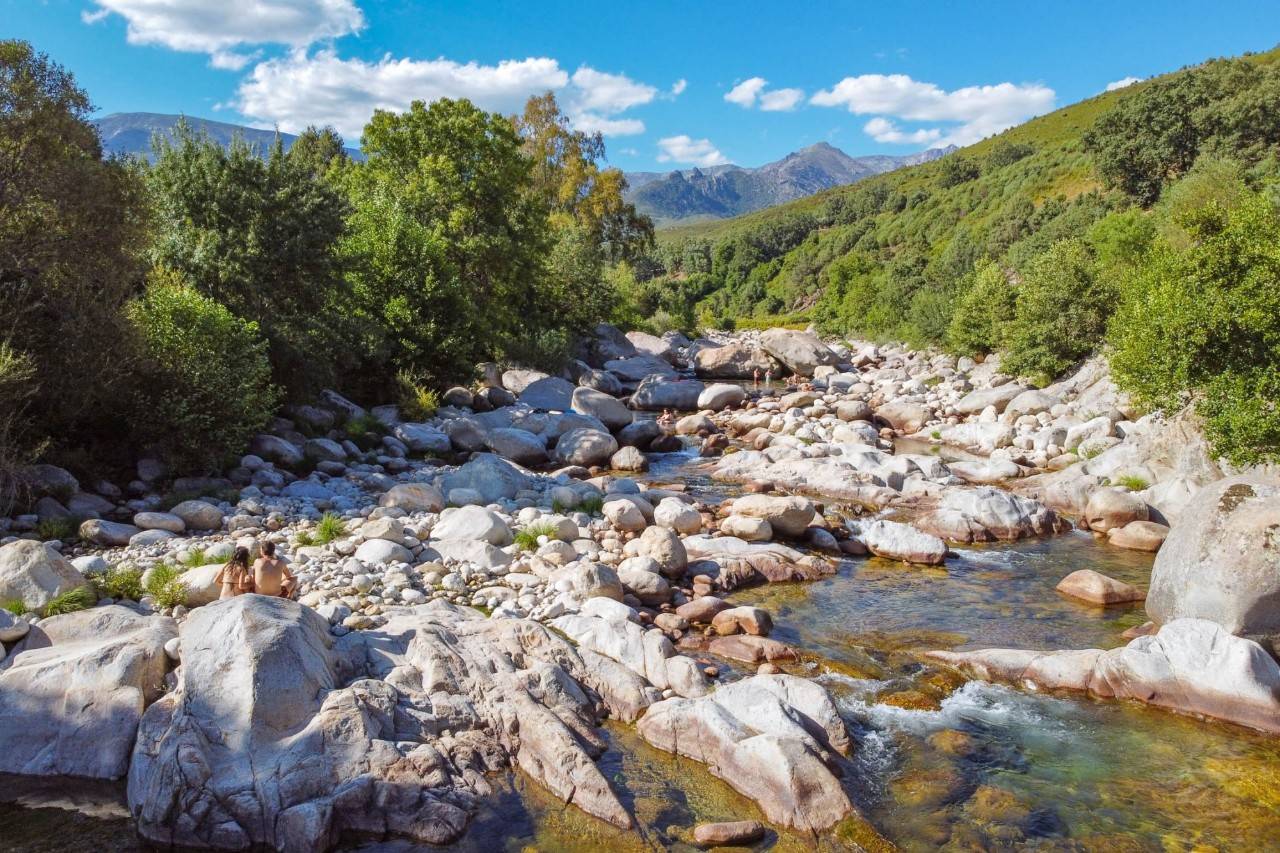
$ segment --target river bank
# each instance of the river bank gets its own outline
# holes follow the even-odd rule
[[[936,650],[1118,648],[1146,620],[1139,603],[1100,608],[1055,591],[1062,578],[1083,567],[1143,590],[1153,558],[1106,541],[1136,522],[1172,521],[1207,469],[1162,466],[1160,429],[1091,409],[1114,401],[1102,375],[1073,389],[1043,389],[1037,413],[999,412],[1033,389],[1004,390],[991,366],[947,366],[928,354],[825,348],[805,340],[776,350],[814,387],[756,388],[751,374],[761,362],[777,380],[779,358],[752,338],[666,346],[637,338],[657,353],[598,352],[574,384],[520,374],[498,379],[521,402],[483,412],[457,405],[424,425],[388,424],[404,455],[388,442],[279,485],[249,483],[237,500],[184,508],[190,517],[221,515],[217,531],[93,549],[73,559],[153,567],[248,537],[279,540],[305,580],[298,614],[240,602],[196,605],[210,591],[198,565],[182,574],[190,600],[151,617],[147,601],[113,608],[142,613],[153,636],[132,643],[176,658],[163,692],[138,697],[139,741],[121,756],[135,776],[126,800],[148,835],[200,840],[230,819],[247,836],[281,848],[299,836],[340,845],[369,832],[466,845],[486,839],[486,814],[499,815],[505,838],[569,847],[576,836],[667,846],[688,839],[694,823],[750,818],[772,825],[763,844],[808,846],[816,829],[831,844],[927,849],[945,843],[1132,844],[1143,850],[1166,838],[1231,845],[1238,831],[1273,832],[1274,809],[1256,783],[1275,764],[1273,741],[1242,728],[1066,696],[1050,698],[966,679],[926,656]],[[239,815],[181,828],[196,792],[179,780],[146,782],[193,747],[203,755],[215,787],[250,768],[231,750],[183,734],[211,723],[271,747],[276,773],[406,792],[363,827],[341,797],[271,784],[254,795],[299,811],[301,823],[250,824]],[[1122,776],[1140,749],[1151,785],[1184,784],[1214,806],[1192,819],[1154,806]],[[274,681],[284,660],[305,660],[303,681],[255,702],[203,692],[191,672],[255,690]],[[375,760],[358,765],[324,745],[319,766],[301,745],[355,724]],[[580,390],[612,379],[632,406],[704,410],[663,426]],[[691,732],[718,719],[714,749],[674,759],[664,725]],[[249,651],[250,668],[205,641],[252,625],[273,625]],[[831,780],[801,791],[757,750],[763,744]],[[39,648],[24,640],[0,668],[0,689],[18,692]],[[477,682],[451,670],[449,655],[511,668],[516,680]],[[277,457],[240,466],[260,480],[290,477],[287,447],[262,439]],[[343,517],[344,533],[326,544],[300,544],[325,511]],[[405,438],[442,447],[441,453],[480,452],[464,464],[416,459]],[[681,367],[724,374],[726,360],[749,378],[719,385],[680,378]],[[1104,438],[1066,465],[1067,432],[1094,421],[1084,441]],[[547,477],[525,468],[536,447],[569,467]],[[986,488],[1012,466],[1015,490],[1061,506]],[[1105,466],[1120,479],[1150,475],[1140,490],[1103,484]],[[59,648],[57,621],[88,618],[75,613],[34,622]],[[501,768],[515,765],[528,775],[511,800]],[[25,772],[84,770],[71,758],[57,759]],[[949,429],[966,437],[966,453],[943,451]],[[308,445],[282,433],[273,437],[306,458]],[[1076,511],[1097,534],[1067,528]],[[966,413],[973,393],[999,399]],[[536,806],[560,796],[582,809]],[[481,605],[489,618],[463,616],[466,605]],[[1089,517],[1098,491],[1112,502]],[[893,451],[894,432],[917,436]],[[764,723],[761,702],[783,716]],[[650,471],[622,476],[620,462]],[[744,770],[763,769],[764,789]],[[550,624],[571,641],[533,627]],[[623,345],[603,335],[597,349]]]

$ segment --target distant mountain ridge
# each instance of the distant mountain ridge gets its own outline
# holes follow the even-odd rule
[[[274,142],[277,131],[249,127],[190,116],[135,112],[131,113],[114,113],[92,121],[99,131],[105,150],[110,153],[151,156],[151,138],[157,132],[172,140],[173,128],[183,117],[195,130],[204,132],[221,145],[228,146],[236,135],[240,135],[248,142],[264,150]],[[291,147],[297,135],[279,132],[285,150]],[[347,147],[346,152],[355,159],[363,160],[364,156],[358,149]]]
[[[659,224],[668,224],[684,220],[729,218],[807,196],[833,187],[855,183],[868,177],[936,159],[956,149],[952,146],[903,156],[873,155],[854,157],[823,141],[789,154],[780,160],[755,168],[725,165],[668,172],[642,172],[626,173],[630,186],[627,198]]]

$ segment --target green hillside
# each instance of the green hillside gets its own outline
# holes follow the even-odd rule
[[[1280,48],[1234,60],[1217,60],[1076,103],[968,147],[938,161],[907,168],[734,219],[662,229],[648,267],[637,269],[642,312],[652,306],[667,316],[716,325],[800,313],[835,330],[922,343],[941,343],[951,312],[972,279],[975,264],[984,259],[996,260],[1014,282],[1020,269],[1057,240],[1082,234],[1095,222],[1138,201],[1106,180],[1084,138],[1100,119],[1120,105],[1140,101],[1150,89],[1189,78],[1228,76],[1241,65],[1271,80],[1280,61]],[[861,303],[852,307],[831,290],[852,283]],[[1257,158],[1251,151],[1245,166],[1255,167]]]

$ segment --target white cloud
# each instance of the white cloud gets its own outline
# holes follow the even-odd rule
[[[624,75],[601,72],[583,65],[572,75],[572,83],[577,91],[574,97],[574,109],[581,111],[614,114],[633,107],[650,103],[658,93],[654,87],[634,81]]]
[[[1133,84],[1141,81],[1141,78],[1129,76],[1107,84],[1104,91],[1109,92],[1124,88]]]
[[[941,131],[937,128],[924,128],[911,132],[902,131],[893,121],[881,117],[877,117],[870,120],[864,127],[864,132],[878,142],[892,144],[923,144],[936,141],[941,137]]]
[[[644,123],[640,119],[617,118],[610,118],[589,112],[578,114],[573,120],[573,125],[575,129],[589,134],[598,132],[606,136],[621,136],[642,134],[646,130]]]
[[[111,13],[119,14],[127,22],[127,39],[132,44],[164,46],[177,51],[207,53],[214,57],[215,68],[241,68],[248,58],[236,66],[229,49],[248,44],[284,44],[300,49],[322,39],[339,37],[362,30],[366,21],[353,0],[220,0],[216,4],[203,0],[92,0],[97,9],[81,13],[85,23],[94,23]]]
[[[792,111],[804,100],[804,91],[797,88],[784,88],[761,93],[760,99],[760,109],[764,111]]]
[[[843,79],[829,90],[818,91],[809,102],[819,106],[843,107],[853,114],[886,116],[909,121],[953,122],[959,124],[939,140],[941,144],[966,145],[1001,131],[1052,108],[1055,97],[1054,90],[1039,84],[1014,84],[1006,82],[994,85],[965,87],[948,92],[934,84],[914,80],[906,75],[867,74]]]
[[[502,61],[494,65],[457,62],[443,58],[431,60],[395,59],[389,55],[376,62],[341,58],[332,50],[322,50],[310,55],[302,51],[256,64],[240,84],[235,106],[241,113],[261,123],[294,133],[310,124],[331,124],[352,141],[356,140],[375,109],[405,110],[413,100],[431,101],[444,97],[469,99],[483,109],[507,113],[518,112],[530,96],[556,90],[575,128],[590,133],[599,132],[609,136],[637,135],[646,131],[642,120],[620,115],[629,109],[649,103],[659,95],[656,88],[621,75],[605,73],[583,65],[570,76],[553,58],[541,57]]]
[[[701,167],[709,167],[729,162],[709,139],[693,139],[686,134],[659,139],[658,144],[660,153],[657,158],[659,162],[672,162],[680,164],[689,164]]]
[[[730,91],[724,95],[724,100],[749,109],[754,105],[759,94],[766,84],[766,79],[759,77],[752,77],[737,84]]]
[[[683,78],[678,80],[671,86],[670,93],[672,97],[678,96],[686,90],[687,86],[687,80]]]
[[[536,58],[500,61],[497,65],[461,64],[447,59],[425,60],[394,59],[388,55],[378,62],[339,58],[333,51],[321,51],[311,56],[298,52],[287,57],[258,63],[240,85],[236,107],[245,115],[295,133],[310,124],[331,124],[349,139],[356,140],[375,109],[404,110],[414,100],[432,101],[442,97],[467,98],[486,110],[517,112],[531,95],[566,87],[570,77],[553,58]]]

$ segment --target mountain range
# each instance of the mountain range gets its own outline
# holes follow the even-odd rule
[[[653,218],[658,225],[728,218],[793,200],[907,166],[935,160],[955,148],[935,149],[904,156],[874,155],[853,157],[826,142],[811,145],[764,166],[749,168],[730,164],[665,172],[631,172],[626,174],[630,186],[627,196],[639,210]],[[264,150],[272,144],[278,132],[195,117],[142,112],[113,113],[94,120],[107,152],[151,157],[151,138],[158,133],[171,139],[174,127],[183,117],[195,130],[203,132],[225,147],[237,135]],[[278,133],[287,150],[297,138],[296,134]],[[347,147],[346,152],[355,159],[364,160],[360,149]]]
[[[173,128],[183,117],[195,130],[205,132],[215,141],[224,146],[228,146],[236,134],[264,150],[274,142],[277,131],[244,126],[194,117],[142,112],[110,114],[92,122],[98,128],[105,150],[110,153],[151,156],[151,137],[158,133],[172,140]],[[291,146],[298,136],[280,131],[279,135],[286,150]],[[364,160],[363,154],[358,149],[347,147],[346,152],[355,159]]]
[[[667,172],[634,172],[625,174],[629,182],[628,199],[660,225],[701,220],[729,218],[807,196],[834,187],[855,183],[868,177],[933,160],[955,150],[954,146],[902,156],[876,155],[853,157],[823,141],[792,153],[777,161],[754,168],[726,165]]]

